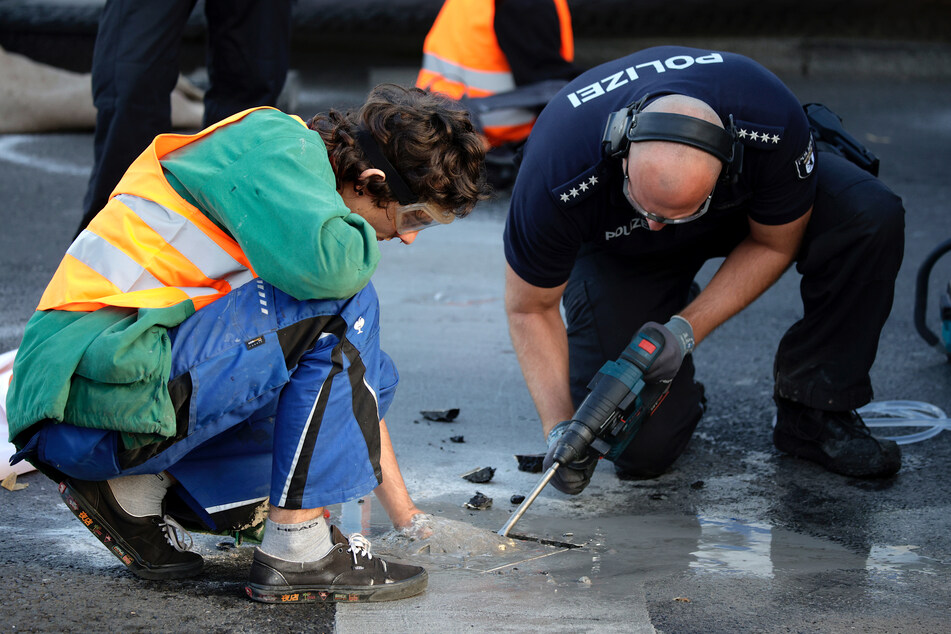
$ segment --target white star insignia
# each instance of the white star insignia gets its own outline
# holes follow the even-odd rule
[[[573,189],[569,190],[569,195],[570,193],[571,197],[577,197],[578,195],[578,190],[575,188],[571,188]]]
[[[592,176],[588,179],[588,183],[591,185],[593,185],[597,183],[598,182],[598,178],[596,176]]]
[[[780,139],[779,135],[775,134],[772,137],[772,143],[777,144],[780,140]]]
[[[759,135],[760,134],[755,131],[753,131],[750,136],[753,141],[758,141],[760,137]]]
[[[560,197],[562,201],[562,202],[566,202],[569,200],[569,196],[567,193],[563,193]]]
[[[586,191],[588,188],[588,184],[585,182],[581,182],[578,187],[582,192]]]
[[[745,139],[747,137],[748,133],[746,130],[741,128],[738,134],[741,139]]]

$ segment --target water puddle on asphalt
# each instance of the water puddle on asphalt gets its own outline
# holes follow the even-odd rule
[[[468,514],[460,509],[437,514],[427,514],[414,523],[411,528],[400,530],[393,529],[384,511],[372,497],[330,507],[331,519],[346,534],[361,532],[371,540],[373,551],[422,565],[429,565],[445,569],[458,568],[479,572],[495,572],[529,562],[561,555],[582,545],[535,536],[530,539],[517,539],[499,536],[496,531],[477,526],[465,520]]]
[[[912,545],[872,545],[867,552],[856,552],[830,541],[804,535],[762,522],[751,522],[734,518],[705,515],[697,515],[697,521],[701,531],[689,566],[698,572],[733,574],[770,578],[783,574],[807,573],[835,569],[865,570],[876,575],[885,575],[894,578],[909,573],[934,574],[947,566],[938,560],[921,556],[914,552],[919,547]]]
[[[946,564],[935,559],[919,555],[913,551],[918,549],[918,546],[911,545],[891,546],[874,545],[870,550],[867,560],[866,568],[870,571],[891,579],[898,578],[907,573],[912,572],[931,575],[935,575],[947,568]]]
[[[539,570],[555,567],[562,569],[561,577],[578,583],[599,586],[621,576],[647,578],[684,570],[697,575],[741,576],[765,579],[833,570],[865,570],[871,575],[892,580],[908,574],[936,574],[947,571],[947,563],[917,554],[915,545],[872,545],[867,552],[857,552],[829,540],[805,535],[760,521],[703,513],[693,516],[662,515],[598,517],[585,519],[526,516],[513,533],[532,539],[510,539],[466,521],[471,514],[446,510],[437,515],[428,515],[410,530],[398,531],[392,529],[384,512],[371,497],[361,503],[353,502],[332,507],[332,520],[346,533],[361,531],[370,537],[375,552],[444,569],[458,568],[485,573],[531,568]],[[502,516],[497,513],[478,517],[479,523]]]

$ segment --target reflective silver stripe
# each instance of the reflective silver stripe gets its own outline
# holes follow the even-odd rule
[[[182,216],[153,201],[128,194],[121,194],[115,197],[137,215],[140,219],[200,270],[206,277],[216,280],[224,280],[234,289],[252,280],[253,276],[250,271],[219,246],[215,241]],[[197,294],[212,294],[212,293],[201,292]],[[188,293],[190,289],[181,289]]]
[[[190,297],[197,297],[217,294],[219,291],[212,287],[188,287],[176,286],[175,288],[184,292]]]
[[[286,505],[289,489],[294,477],[303,447],[305,441],[307,437],[309,428],[313,420],[314,413],[319,402],[326,381],[319,389],[307,418],[304,426],[300,433],[298,444],[294,453],[290,467],[277,506],[282,507]]]
[[[269,497],[264,497],[260,498],[256,498],[230,503],[214,506],[204,508],[207,513],[212,514],[252,504],[259,504],[267,500]]]
[[[111,282],[121,293],[126,293],[167,287],[148,271],[119,249],[104,239],[88,230],[84,230],[66,252]],[[190,297],[196,297],[217,294],[217,290],[210,287],[176,287]]]
[[[494,93],[510,91],[515,88],[514,78],[510,72],[484,71],[476,70],[453,63],[430,53],[424,53],[422,68],[440,75],[451,81],[456,81],[464,84],[469,87]]]
[[[87,229],[82,231],[66,252],[68,254],[89,267],[108,280],[122,292],[159,288],[164,286],[142,266],[116,247],[96,234]]]
[[[363,381],[364,385],[367,389],[373,398],[376,407],[377,413],[377,418],[379,418],[379,404],[378,397],[376,392],[370,385],[367,381],[364,374]]]
[[[536,117],[535,113],[528,109],[512,108],[501,109],[480,114],[480,121],[483,127],[515,126],[534,122]]]

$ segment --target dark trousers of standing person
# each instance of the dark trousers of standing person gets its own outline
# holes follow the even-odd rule
[[[172,130],[170,95],[176,85],[180,70],[179,60],[183,31],[197,0],[108,0],[101,15],[94,51],[92,73],[93,98],[97,113],[94,147],[94,165],[83,204],[83,217],[76,232],[77,236],[102,208],[126,169],[156,135]],[[207,65],[211,85],[205,95],[204,125],[209,125],[250,107],[276,104],[284,84],[289,64],[292,0],[206,0],[205,7],[208,34]]]
[[[871,401],[872,393],[869,372],[877,353],[880,333],[891,310],[895,281],[904,253],[904,209],[900,199],[876,178],[836,155],[823,153],[818,162],[818,186],[814,208],[795,265],[802,278],[803,317],[789,328],[779,345],[774,364],[775,394],[816,409],[831,411],[853,410]],[[686,306],[692,281],[707,259],[726,256],[749,232],[743,214],[713,227],[703,245],[637,261],[600,251],[589,251],[577,260],[563,297],[568,329],[571,391],[576,407],[587,393],[586,385],[606,360],[615,360],[637,331],[647,320],[663,323]],[[623,456],[614,462],[619,473],[641,477],[654,477],[664,472],[684,451],[704,411],[703,387],[694,381],[694,362],[689,355],[671,385],[669,396],[643,426]]]

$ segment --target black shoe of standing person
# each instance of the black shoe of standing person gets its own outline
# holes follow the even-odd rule
[[[180,537],[178,531],[187,536],[178,524],[168,516],[135,517],[125,512],[117,502],[107,482],[93,482],[68,479],[58,485],[62,498],[77,517],[101,542],[135,574],[141,578],[151,580],[177,579],[192,576],[202,568],[203,560],[197,553],[189,552]]]
[[[777,397],[777,418],[774,430],[774,445],[780,450],[791,455],[818,463],[828,470],[843,475],[860,478],[876,478],[892,476],[901,468],[901,454],[899,446],[894,441],[875,438],[856,411],[826,411],[814,409],[784,398]]]
[[[331,530],[334,548],[320,560],[309,562],[292,562],[268,555],[257,548],[254,555],[246,592],[252,600],[269,603],[337,602],[352,602],[385,601],[406,598],[420,593],[427,587],[428,574],[422,567],[385,561],[369,552],[370,542],[357,532],[347,539],[334,525]]]

